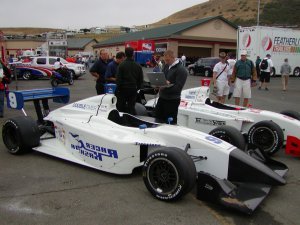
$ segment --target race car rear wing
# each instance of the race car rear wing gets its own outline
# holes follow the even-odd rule
[[[35,89],[29,90],[13,91],[9,91],[7,101],[7,107],[15,109],[22,110],[25,115],[26,115],[25,111],[24,110],[24,102],[31,101],[33,101],[38,118],[38,122],[43,122],[43,116],[39,102],[41,99],[43,106],[44,110],[49,110],[48,101],[48,99],[53,99],[53,102],[59,103],[63,103],[65,104],[69,102],[70,96],[69,89],[67,88],[59,87],[57,88],[53,88]]]

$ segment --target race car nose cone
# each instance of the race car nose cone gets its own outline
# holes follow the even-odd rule
[[[286,184],[286,180],[261,162],[253,158],[244,152],[238,149],[231,151],[229,156],[228,175],[228,181],[239,182],[258,183],[272,185],[282,185]]]

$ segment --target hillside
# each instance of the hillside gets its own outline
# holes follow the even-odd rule
[[[183,10],[176,13],[160,21],[151,25],[152,27],[183,22],[198,19],[205,17],[222,15],[225,18],[232,22],[242,26],[252,26],[257,24],[257,16],[258,0],[210,0],[210,1],[200,4],[194,6]],[[274,25],[291,26],[300,25],[300,14],[296,11],[299,11],[300,7],[300,0],[260,0],[260,25]]]

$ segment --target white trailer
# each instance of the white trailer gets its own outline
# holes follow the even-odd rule
[[[285,58],[288,58],[290,64],[292,68],[292,73],[296,76],[300,76],[300,30],[289,29],[285,28],[281,28],[258,26],[251,27],[239,27],[237,34],[237,44],[238,42],[237,51],[237,56],[239,57],[239,52],[246,49],[248,56],[254,63],[259,55],[262,60],[266,55],[266,54],[270,54],[274,65],[272,76],[276,74],[280,74],[280,68],[283,63]]]

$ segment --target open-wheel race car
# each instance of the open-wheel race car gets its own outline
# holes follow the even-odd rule
[[[294,111],[286,110],[280,113],[264,110],[252,108],[247,108],[239,106],[223,104],[213,101],[209,97],[209,87],[200,87],[183,90],[181,94],[181,101],[178,112],[178,124],[187,127],[211,134],[224,140],[242,149],[246,146],[249,148],[258,147],[270,156],[275,153],[285,145],[286,153],[295,156],[300,156],[300,114]],[[147,102],[146,107],[150,113],[154,108],[156,103],[156,99],[152,99]]]
[[[27,116],[22,116],[5,120],[2,130],[3,141],[9,153],[14,154],[24,153],[30,149],[99,170],[115,174],[131,174],[135,168],[142,167],[142,173],[145,186],[155,198],[165,201],[172,201],[181,198],[196,186],[198,199],[219,203],[227,207],[233,208],[251,214],[255,209],[268,194],[272,186],[283,185],[287,182],[283,177],[289,169],[283,164],[268,158],[264,158],[262,153],[253,151],[251,155],[220,139],[211,135],[185,127],[158,123],[152,117],[135,116],[120,112],[116,108],[116,97],[112,94],[99,95],[78,101],[64,106],[50,112],[46,117],[42,117],[39,101],[52,99],[57,102],[67,103],[69,99],[68,88],[54,88],[52,89],[45,89],[10,92],[8,104],[10,108],[23,109],[25,101],[34,101],[38,117],[38,122]]]

